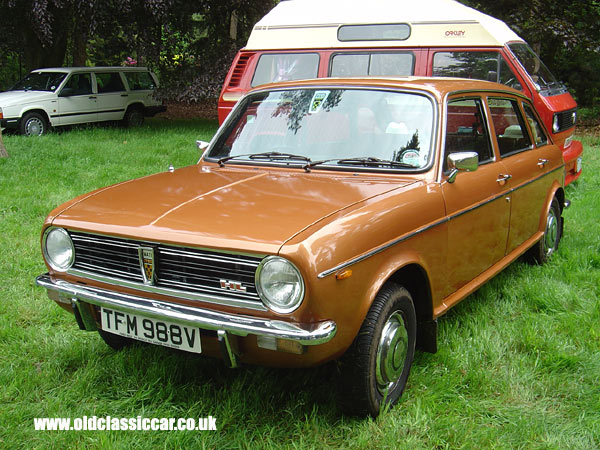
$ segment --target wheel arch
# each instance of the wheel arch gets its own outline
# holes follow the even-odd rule
[[[35,107],[22,111],[19,119],[18,126],[20,126],[21,122],[26,115],[32,113],[37,113],[43,116],[43,117],[47,123],[47,124],[51,126],[52,124],[49,114],[41,107]]]

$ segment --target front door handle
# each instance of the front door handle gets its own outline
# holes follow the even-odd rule
[[[89,96],[89,99],[97,99],[97,97],[95,96]]]
[[[545,165],[549,163],[549,160],[541,158],[538,161],[537,165],[541,168],[544,168]]]
[[[512,175],[508,174],[501,174],[497,177],[499,178],[496,180],[499,184],[503,186],[508,180],[512,178]]]

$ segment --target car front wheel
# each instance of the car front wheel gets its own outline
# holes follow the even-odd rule
[[[48,125],[45,119],[42,115],[38,113],[32,112],[24,115],[20,122],[20,128],[21,134],[28,136],[39,136],[47,133],[48,129]]]
[[[342,359],[341,363],[342,373],[340,400],[345,411],[352,414],[377,416],[382,406],[386,404],[392,406],[398,401],[406,385],[415,352],[416,334],[416,313],[410,293],[403,287],[391,283],[384,286],[375,299],[353,343]]]

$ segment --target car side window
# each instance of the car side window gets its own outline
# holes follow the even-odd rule
[[[432,75],[436,77],[456,77],[473,79],[477,79],[501,83],[519,90],[523,89],[514,73],[510,68],[501,54],[497,52],[481,51],[451,51],[447,52],[435,52],[433,59]]]
[[[494,157],[490,142],[490,137],[488,127],[486,123],[482,99],[476,98],[464,98],[449,101],[447,107],[446,134],[444,156],[444,170],[447,170],[447,156],[452,153],[471,151],[478,153],[480,165],[492,161]]]
[[[155,89],[155,85],[154,81],[151,76],[148,72],[125,72],[125,76],[130,90],[151,90]]]
[[[530,128],[533,134],[533,138],[536,146],[540,146],[544,145],[548,143],[548,139],[544,131],[543,127],[530,106],[527,104],[523,103],[523,107],[528,123],[529,121]]]
[[[82,73],[80,74],[73,74],[69,79],[66,84],[64,89],[72,90],[72,95],[85,95],[92,94],[91,73]]]
[[[517,100],[502,98],[489,98],[488,103],[501,157],[505,156],[526,150],[532,147],[532,143],[519,108]]]
[[[100,73],[96,73],[96,79],[98,87],[98,93],[100,94],[104,93],[119,92],[125,91],[125,88],[119,73],[117,72],[104,72]]]
[[[340,53],[332,56],[330,68],[330,76],[334,77],[355,76],[409,76],[414,74],[414,54],[411,52],[372,52],[370,53]]]

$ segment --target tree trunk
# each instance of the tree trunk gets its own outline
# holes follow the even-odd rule
[[[9,156],[3,142],[2,137],[2,130],[0,127],[0,157],[7,157]]]

